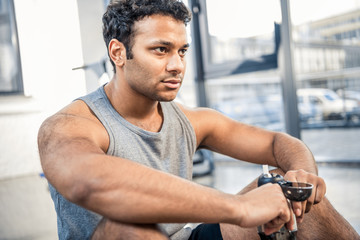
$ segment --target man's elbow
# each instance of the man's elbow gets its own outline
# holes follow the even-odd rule
[[[82,205],[86,202],[87,202],[90,197],[91,189],[87,184],[80,180],[81,181],[72,181],[69,185],[69,186],[65,188],[66,189],[61,192],[63,192],[63,196],[69,201],[76,204]]]

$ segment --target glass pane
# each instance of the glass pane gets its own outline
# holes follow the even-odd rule
[[[291,0],[291,12],[293,27],[294,53],[294,59],[297,83],[298,104],[302,130],[302,138],[314,152],[317,160],[335,161],[360,160],[360,149],[358,148],[360,140],[360,10],[360,0],[345,0],[341,1],[331,0],[319,0],[315,1],[305,0]]]
[[[246,75],[236,75],[215,79],[206,80],[206,87],[209,105],[213,108],[236,120],[249,124],[261,127],[269,130],[280,131],[284,131],[285,127],[284,125],[283,104],[280,78],[277,71],[273,70],[271,72],[267,71]]]
[[[279,74],[277,69],[277,51],[274,36],[274,25],[281,20],[280,3],[278,0],[226,0],[222,1],[214,0],[206,0],[209,49],[205,53],[209,63],[213,66],[231,62],[237,62],[236,68],[245,66],[249,69],[241,72],[244,74],[236,74],[219,78],[208,79],[205,81],[208,103],[209,106],[236,120],[268,129],[282,131],[284,130],[284,123],[282,93]],[[262,66],[269,60],[275,62],[276,64],[268,68]]]
[[[15,34],[14,19],[13,14],[14,14],[12,6],[9,0],[0,0],[0,92],[18,92],[21,88],[20,83],[20,79],[21,73],[18,62],[17,47],[17,39]]]
[[[263,55],[268,55],[274,53],[275,49],[274,36],[274,23],[279,21],[281,16],[279,2],[278,0],[254,0],[250,1],[246,0],[207,0],[206,3],[208,22],[209,38],[208,61],[212,64],[218,64],[230,61],[243,61],[249,59],[259,58]],[[255,59],[255,61],[264,61],[264,59]]]

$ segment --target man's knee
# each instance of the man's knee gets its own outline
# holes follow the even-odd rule
[[[156,224],[128,224],[116,222],[105,218],[103,218],[100,222],[95,230],[91,239],[94,240],[119,240],[126,239],[133,240],[148,239],[161,240],[165,240],[169,239],[157,226]]]

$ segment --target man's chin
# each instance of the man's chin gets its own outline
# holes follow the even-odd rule
[[[167,95],[161,95],[156,97],[157,102],[158,101],[165,102],[169,102],[174,100],[177,96],[177,94],[171,94]]]
[[[166,97],[162,97],[158,99],[157,100],[157,101],[162,102],[168,102],[172,101],[177,97],[170,97],[164,98]]]

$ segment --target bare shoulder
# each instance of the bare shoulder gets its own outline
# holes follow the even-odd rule
[[[185,105],[178,104],[179,107],[184,113],[196,129],[210,129],[210,131],[215,131],[214,128],[219,129],[222,131],[228,128],[231,132],[235,126],[237,129],[241,129],[243,131],[257,131],[260,129],[255,127],[230,118],[222,113],[210,108],[198,107],[192,108],[184,106]]]
[[[53,115],[47,118],[43,123],[39,131],[50,131],[50,129],[58,131],[64,130],[68,130],[72,128],[77,129],[75,128],[82,127],[88,127],[88,125],[97,125],[97,123],[100,123],[95,116],[91,111],[87,105],[82,101],[75,101],[62,109]]]
[[[101,149],[106,150],[108,145],[108,137],[105,129],[101,123],[92,112],[88,106],[82,101],[78,100],[73,102],[45,120],[39,129],[38,140],[40,153],[43,147],[44,148],[51,142],[58,144],[65,140],[78,139],[85,139],[92,142],[100,147]]]
[[[222,115],[218,112],[212,109],[203,107],[190,107],[182,105],[178,103],[177,104],[190,121],[191,122],[195,124],[196,123],[200,121],[201,124],[202,122],[207,120],[209,121],[213,120],[216,121],[217,119],[222,117]]]

